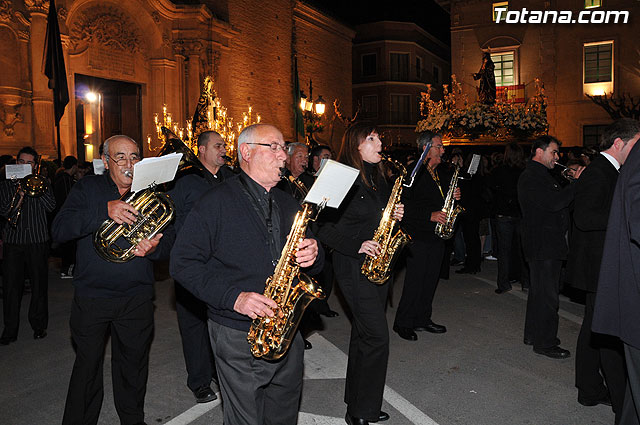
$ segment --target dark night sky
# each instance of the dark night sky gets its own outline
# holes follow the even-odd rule
[[[366,0],[301,0],[306,3],[350,25],[354,25],[384,20],[390,21],[413,22],[420,26],[437,38],[449,45],[450,41],[450,15],[432,0],[390,0],[384,1]]]

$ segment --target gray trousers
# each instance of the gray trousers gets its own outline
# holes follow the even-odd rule
[[[224,424],[229,425],[296,425],[302,388],[304,346],[302,337],[298,331],[286,355],[277,361],[267,361],[256,358],[251,354],[246,332],[230,328],[209,320],[208,324],[212,347],[222,396]]]

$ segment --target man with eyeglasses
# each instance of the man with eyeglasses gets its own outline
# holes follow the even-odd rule
[[[107,336],[111,334],[113,393],[116,410],[123,424],[144,424],[144,401],[148,373],[149,353],[153,332],[153,290],[154,278],[152,261],[168,256],[172,238],[158,234],[150,240],[143,240],[137,246],[134,259],[123,263],[108,262],[99,256],[93,246],[93,234],[106,219],[133,225],[139,212],[120,198],[131,189],[134,166],[141,158],[138,144],[128,136],[116,135],[104,141],[102,159],[108,173],[83,178],[74,185],[53,223],[52,234],[54,240],[61,243],[77,239],[77,256],[73,279],[74,291],[70,320],[71,335],[76,348],[76,356],[70,380],[62,424],[96,423],[100,413],[103,396],[103,362]],[[164,230],[171,237],[171,226]]]
[[[187,373],[187,386],[192,391],[197,402],[204,403],[212,401],[217,398],[211,386],[212,380],[217,381],[213,357],[210,344],[207,323],[207,308],[205,303],[195,297],[180,284],[175,281],[176,309]],[[221,183],[236,174],[225,164],[226,156],[225,144],[220,134],[214,131],[205,131],[200,134],[197,141],[198,151],[198,157],[204,167],[199,173],[190,173],[177,179],[174,186],[169,193],[176,207],[176,217],[175,228],[178,233],[186,217],[194,205],[208,189]]]
[[[0,345],[7,345],[17,340],[20,315],[20,308],[24,286],[26,267],[31,286],[31,297],[28,316],[34,339],[41,339],[47,336],[48,316],[48,274],[49,236],[46,214],[55,208],[55,199],[49,184],[42,196],[34,197],[25,194],[24,180],[7,179],[0,183],[0,215],[7,218],[14,206],[20,205],[20,215],[15,226],[6,224],[3,242],[4,259],[2,263],[3,273],[3,299],[4,329],[0,338]],[[32,147],[24,147],[18,152],[17,163],[30,165],[33,173],[37,162],[37,153]]]
[[[301,393],[303,370],[303,340],[298,331],[287,353],[275,362],[253,357],[247,339],[252,320],[260,316],[273,316],[277,303],[263,295],[267,278],[273,274],[299,205],[293,197],[276,188],[286,158],[285,145],[281,132],[271,125],[256,124],[244,128],[238,138],[238,153],[241,173],[210,190],[197,202],[187,217],[172,249],[170,271],[172,276],[208,306],[208,322],[212,347],[223,400],[224,423],[236,425],[253,424],[296,424]],[[297,244],[296,261],[306,272],[313,273],[321,268],[324,256],[316,240],[309,234]]]

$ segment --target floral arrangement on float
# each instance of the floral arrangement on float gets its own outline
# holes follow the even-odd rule
[[[446,139],[465,139],[474,140],[479,138],[490,141],[527,140],[547,133],[548,127],[546,112],[547,103],[543,85],[538,78],[535,82],[536,93],[526,104],[510,103],[501,98],[497,99],[495,104],[469,103],[467,95],[462,93],[461,84],[457,82],[456,75],[451,75],[451,85],[443,84],[443,100],[435,101],[430,97],[434,89],[431,85],[427,83],[427,92],[422,94],[420,105],[420,112],[422,119],[417,123],[416,132],[428,130],[440,133]]]

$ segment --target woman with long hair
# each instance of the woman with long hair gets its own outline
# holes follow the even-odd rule
[[[372,239],[390,195],[392,183],[386,179],[387,173],[381,161],[382,144],[376,126],[366,123],[355,123],[346,130],[337,160],[360,171],[359,177],[337,212],[322,223],[316,236],[333,251],[333,260],[335,276],[353,316],[345,390],[345,401],[347,405],[346,424],[363,425],[388,419],[389,415],[381,410],[389,351],[389,335],[385,312],[389,284],[377,285],[369,281],[361,272],[361,267],[366,257],[380,255],[380,245]],[[400,221],[404,212],[403,204],[397,204],[394,217]]]

